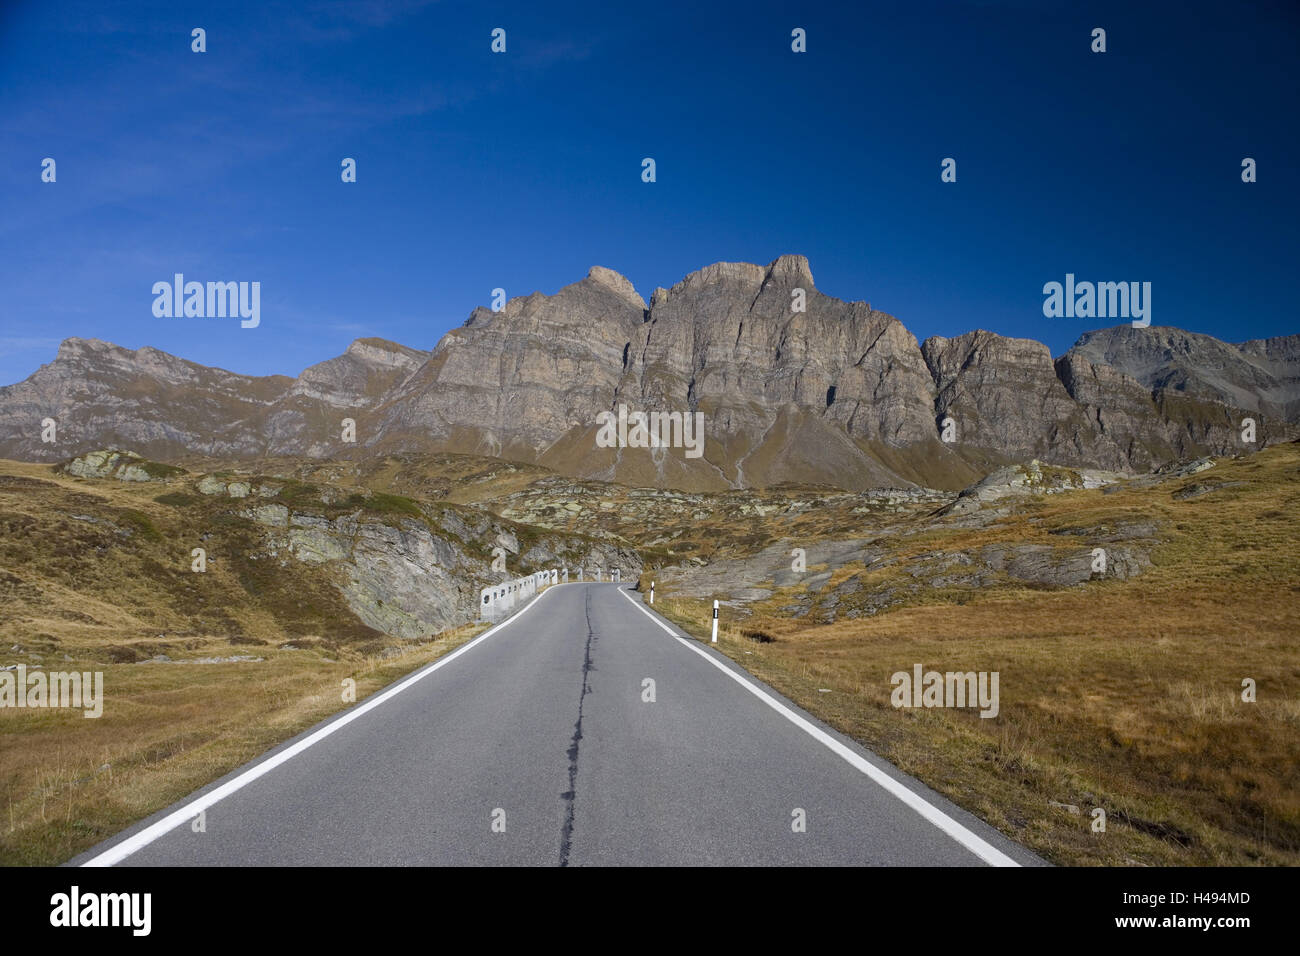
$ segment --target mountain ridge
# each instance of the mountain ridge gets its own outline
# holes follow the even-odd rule
[[[1300,335],[1231,343],[1168,326],[1092,329],[1056,359],[1044,343],[980,330],[919,342],[898,318],[861,301],[842,301],[817,290],[807,258],[784,254],[766,265],[717,261],[644,300],[626,276],[600,265],[553,294],[534,293],[508,300],[499,313],[479,307],[428,351],[373,337],[354,340],[342,354],[288,375],[250,376],[209,367],[147,346],[133,351],[96,339],[67,338],[55,358],[21,382],[0,388],[0,457],[56,461],[95,448],[123,446],[160,459],[193,453],[238,457],[279,454],[345,458],[410,449],[471,453],[545,465],[563,474],[648,486],[703,490],[797,482],[861,490],[874,487],[963,487],[995,467],[1026,459],[1128,472],[1149,470],[1180,459],[1245,452],[1300,436]],[[604,448],[596,442],[598,415],[622,405],[633,411],[704,413],[707,425],[703,456],[689,459],[680,448]],[[59,442],[41,443],[41,421],[58,421]],[[1240,440],[1245,417],[1256,418],[1256,444]],[[342,419],[356,422],[356,444],[342,441]]]

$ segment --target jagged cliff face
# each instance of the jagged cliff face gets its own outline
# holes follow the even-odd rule
[[[1032,340],[1007,338],[978,330],[953,339],[934,337],[925,342],[922,350],[936,386],[936,412],[940,419],[951,418],[958,443],[1021,460],[1038,458],[1071,465],[1091,464],[1104,469],[1122,468],[1128,463],[1106,443],[1100,441],[1095,426],[1058,378],[1047,346]]]
[[[1236,346],[1211,337],[1167,327],[1144,329],[1122,326],[1086,333],[1069,353],[1097,365],[1109,366],[1132,379],[1149,391],[1173,392],[1292,422],[1300,418],[1300,335],[1250,341]]]
[[[528,460],[576,476],[697,490],[801,481],[860,488],[933,482],[962,486],[980,473],[981,454],[973,460],[939,441],[934,419],[934,384],[916,340],[894,317],[820,294],[804,257],[785,255],[767,267],[721,262],[689,275],[671,289],[657,289],[648,306],[625,278],[601,268],[555,295],[512,300],[499,315],[482,309],[440,342],[426,365],[375,412],[376,443],[385,448],[428,447]],[[632,411],[703,413],[705,424],[704,454],[693,458],[683,449],[600,448],[598,413],[617,410],[620,404]],[[802,289],[806,310],[792,310],[794,290]]]
[[[768,266],[718,262],[643,300],[626,278],[601,267],[550,297],[539,293],[510,300],[499,314],[480,308],[428,353],[376,339],[358,340],[342,355],[291,377],[254,378],[208,368],[147,348],[134,352],[101,342],[69,339],[55,360],[21,383],[0,389],[0,456],[51,461],[94,448],[125,446],[152,457],[288,455],[347,457],[401,449],[467,452],[538,463],[570,475],[689,490],[766,486],[785,481],[825,483],[853,490],[886,486],[964,487],[994,466],[1033,458],[1073,466],[1142,471],[1177,459],[1247,451],[1300,434],[1300,335],[1234,345],[1175,329],[1117,327],[1087,334],[1056,362],[1042,343],[979,331],[919,343],[894,316],[818,292],[806,258],[784,255]],[[703,455],[694,458],[683,448],[599,447],[599,416],[622,405],[633,411],[704,414]],[[49,416],[59,422],[59,443],[42,444],[40,422]],[[1256,445],[1241,442],[1241,419],[1257,421]],[[341,441],[343,418],[357,422],[357,444]]]
[[[626,279],[599,267],[582,281],[561,289],[555,296],[533,295],[510,300],[500,314],[477,308],[463,327],[446,335],[420,370],[390,395],[371,421],[369,440],[387,447],[440,449],[536,462],[560,439],[593,426],[598,411],[608,407],[623,371],[626,347],[644,324],[645,304]]]
[[[705,457],[721,479],[736,486],[768,485],[785,480],[847,484],[854,487],[910,483],[922,477],[919,471],[904,478],[881,457],[886,448],[914,448],[916,460],[928,453],[965,476],[968,466],[938,442],[933,417],[934,387],[914,337],[895,319],[862,303],[847,303],[819,293],[804,257],[786,255],[765,268],[746,264],[720,263],[692,274],[669,290],[656,290],[642,335],[631,343],[633,358],[616,399],[641,407],[672,408],[685,405],[705,413],[709,446]],[[644,456],[604,477],[652,483],[660,476],[630,472]],[[802,290],[807,311],[791,311],[796,290]]]

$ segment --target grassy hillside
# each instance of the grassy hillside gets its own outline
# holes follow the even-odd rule
[[[275,498],[238,500],[196,492],[192,475],[150,463],[140,466],[157,481],[74,478],[45,465],[0,462],[0,666],[25,665],[58,671],[103,672],[104,716],[87,720],[80,710],[0,708],[0,864],[50,864],[62,861],[254,757],[344,706],[342,680],[354,679],[358,699],[466,641],[482,628],[474,625],[403,641],[365,625],[349,608],[338,587],[337,568],[287,559],[267,544],[263,529],[242,512],[270,501],[324,517],[346,512],[380,523],[419,516],[420,506],[403,496],[282,480]],[[191,548],[207,550],[207,571],[191,571]]]

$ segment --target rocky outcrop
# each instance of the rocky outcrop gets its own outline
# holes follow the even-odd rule
[[[224,535],[235,533],[240,561],[257,566],[304,566],[325,576],[325,588],[335,590],[362,625],[390,636],[405,639],[421,638],[477,619],[479,589],[520,575],[552,568],[621,569],[624,580],[635,581],[644,566],[638,549],[615,536],[534,528],[470,506],[424,503],[363,487],[307,484],[290,477],[227,473],[194,475],[130,452],[101,450],[83,455],[58,467],[63,473],[86,481],[165,482],[172,488],[166,495],[140,488],[143,502],[177,509],[209,530],[199,538],[211,550],[207,560],[220,567],[233,560]],[[126,538],[152,524],[142,513],[135,522],[119,526],[103,522]],[[255,597],[261,574],[246,573],[241,579]],[[79,513],[68,517],[96,523],[102,519]],[[290,572],[287,580],[303,580]]]
[[[1070,469],[1033,462],[1000,468],[936,510],[925,499],[913,499],[906,515],[895,518],[880,514],[870,537],[786,538],[749,552],[655,568],[654,577],[662,594],[673,599],[715,600],[730,610],[730,620],[775,615],[822,623],[871,617],[903,605],[939,601],[969,602],[976,594],[1063,589],[1138,577],[1153,565],[1151,556],[1169,531],[1161,519],[1130,512],[1101,515],[1101,520],[1070,522],[1055,514],[1045,521],[1039,508],[1044,496],[1118,487],[1130,490],[1179,480],[1200,470],[1186,465],[1147,480],[1117,473]],[[1172,493],[1176,499],[1214,491],[1226,484],[1201,490],[1196,486]],[[951,540],[958,528],[961,547],[935,549],[934,543]]]
[[[121,481],[134,482],[165,481],[169,478],[184,473],[182,469],[151,461],[131,451],[100,450],[79,456],[61,466],[61,470],[74,477],[95,478],[113,478]]]
[[[970,513],[989,503],[1002,501],[1008,498],[1019,498],[1074,490],[1103,488],[1124,477],[1121,473],[1088,469],[1082,470],[1055,468],[1044,469],[1037,459],[1022,465],[1007,466],[996,470],[960,493],[957,499],[940,510],[941,515]]]
[[[338,587],[349,608],[366,625],[394,637],[413,638],[437,632],[477,618],[479,589],[517,574],[555,567],[619,568],[633,581],[643,568],[636,550],[574,536],[552,535],[535,542],[523,554],[516,534],[488,515],[446,508],[425,510],[420,516],[376,516],[360,508],[336,515],[305,512],[283,503],[252,504],[243,514],[264,528],[268,558],[325,566],[337,572]],[[509,555],[508,571],[492,571],[491,548],[499,546]],[[244,497],[233,493],[235,481],[226,486],[231,497]]]
[[[1071,587],[1094,579],[1107,578],[1127,579],[1139,574],[1151,564],[1147,551],[1138,547],[1120,545],[1105,548],[1105,572],[1098,572],[1098,559],[1091,548],[1065,549],[1040,545],[990,545],[981,550],[980,559],[991,570],[1004,573],[1013,580],[1056,588]]]
[[[307,514],[268,513],[265,506],[253,514],[271,530],[269,536],[299,562],[336,565],[340,572],[340,590],[349,607],[363,623],[393,637],[414,638],[449,628],[473,619],[477,608],[475,579],[485,579],[483,561],[472,558],[448,536],[435,534],[426,524],[413,518],[390,524],[350,514],[331,519]]]

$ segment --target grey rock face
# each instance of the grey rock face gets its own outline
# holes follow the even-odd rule
[[[352,541],[347,580],[341,589],[350,606],[362,621],[388,634],[409,638],[441,630],[466,621],[466,604],[476,607],[477,589],[467,588],[468,563],[448,541],[435,535],[423,524],[407,518],[397,527],[373,522],[357,523]]]
[[[288,391],[287,396],[299,396],[321,401],[341,409],[355,411],[376,403],[398,387],[424,364],[430,353],[413,349],[380,339],[361,339],[352,343],[342,355],[304,370]]]
[[[1131,546],[1106,547],[1106,569],[1105,574],[1093,571],[1093,557],[1091,549],[1066,550],[1040,545],[988,546],[982,550],[981,557],[985,564],[994,571],[1001,571],[1016,580],[1056,587],[1070,587],[1095,578],[1110,577],[1125,579],[1135,576],[1151,564],[1146,552]]]
[[[1106,365],[1131,378],[1150,391],[1174,393],[1219,403],[1227,407],[1258,413],[1268,418],[1294,422],[1300,417],[1300,336],[1288,336],[1233,345],[1208,336],[1169,327],[1132,328],[1128,325],[1086,333],[1068,353],[1097,365]]]
[[[868,441],[899,449],[920,444],[940,458],[956,457],[938,444],[933,418],[933,386],[914,337],[894,318],[858,302],[848,303],[824,295],[816,289],[805,257],[783,255],[766,268],[742,263],[718,263],[690,275],[668,291],[657,291],[617,399],[642,408],[702,411],[706,417],[712,460],[730,483],[766,485],[782,480],[827,481],[857,490],[884,484],[909,486],[863,446]],[[802,290],[806,311],[794,311],[796,290]]]
[[[284,376],[252,378],[198,365],[149,348],[132,351],[105,342],[72,338],[64,341],[54,362],[43,366],[21,383],[0,388],[0,455],[28,460],[51,461],[107,447],[128,447],[150,459],[168,458],[189,450],[219,454],[254,454],[266,448],[258,423],[276,400],[284,396],[293,380]],[[41,421],[48,417],[57,421],[57,443],[41,442]]]
[[[1058,359],[1055,366],[1058,375],[1068,393],[1083,409],[1086,417],[1094,426],[1096,444],[1105,449],[1105,458],[1144,471],[1157,462],[1171,460],[1181,453],[1175,445],[1182,433],[1178,428],[1169,428],[1149,390],[1130,376],[1105,365],[1095,364],[1073,351]]]
[[[1234,345],[1203,335],[1166,327],[1135,328],[1123,326],[1086,333],[1057,365],[1073,397],[1086,408],[1104,437],[1114,441],[1136,467],[1143,469],[1208,454],[1238,454],[1300,436],[1300,335]],[[1242,423],[1247,416],[1256,422],[1256,443],[1252,446],[1241,441]]]
[[[519,573],[551,567],[621,568],[627,580],[635,580],[643,565],[636,550],[558,535],[545,537],[506,572],[492,572],[483,555],[469,552],[466,540],[501,541],[513,544],[512,554],[519,552],[514,537],[484,513],[472,517],[449,509],[431,510],[427,521],[405,516],[393,522],[378,520],[359,511],[333,517],[292,511],[288,506],[273,502],[255,504],[241,512],[265,529],[266,545],[272,554],[308,564],[325,566],[336,571],[338,588],[350,608],[363,623],[391,636],[414,639],[471,621],[477,617],[479,589]]]
[[[391,394],[377,414],[375,442],[400,447],[427,447],[430,441],[445,450],[537,461],[559,440],[574,431],[595,433],[595,414],[608,406],[623,370],[627,346],[644,321],[644,304],[626,279],[599,267],[583,280],[547,297],[539,293],[509,300],[500,314],[477,308],[463,327],[445,336],[419,371]]]
[[[855,562],[870,564],[879,560],[886,551],[865,538],[835,541],[821,541],[807,548],[805,558],[808,570],[801,572],[793,570],[791,557],[792,541],[784,541],[771,545],[752,555],[716,559],[703,567],[664,568],[656,572],[665,589],[678,596],[693,598],[722,598],[734,602],[747,602],[761,599],[771,593],[770,589],[759,585],[781,588],[804,583],[809,591],[819,590],[840,567]]]
[[[1127,467],[1129,463],[1113,448],[1101,446],[1083,408],[1073,400],[1058,377],[1048,348],[1037,341],[1002,337],[985,331],[976,331],[951,339],[936,337],[926,340],[922,351],[937,388],[936,416],[952,418],[960,445],[977,447],[1010,459],[1042,458],[1059,463],[1114,468]]]

